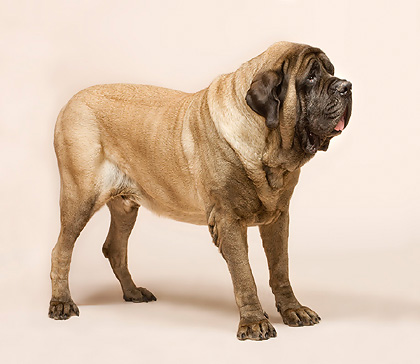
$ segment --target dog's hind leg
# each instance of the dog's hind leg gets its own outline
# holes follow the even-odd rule
[[[111,221],[108,235],[102,249],[103,253],[109,260],[114,273],[121,285],[123,293],[124,300],[134,302],[144,302],[155,301],[156,297],[146,289],[141,287],[137,287],[133,281],[127,266],[127,251],[128,239],[136,221],[139,205],[127,198],[119,196],[107,202],[111,215]]]
[[[96,194],[85,194],[77,193],[78,188],[70,192],[67,188],[62,194],[60,206],[61,210],[61,229],[58,240],[52,252],[51,267],[52,295],[49,310],[49,317],[54,319],[61,320],[67,319],[74,315],[79,315],[79,311],[70,294],[68,279],[72,254],[75,242],[80,233],[92,215],[98,208],[98,200]]]
[[[61,177],[60,209],[61,221],[61,228],[58,240],[52,252],[51,267],[52,295],[49,308],[49,317],[60,320],[67,319],[74,315],[78,315],[79,311],[70,294],[68,279],[72,254],[75,242],[84,227],[94,213],[110,199],[111,193],[108,185],[103,182],[104,158],[95,119],[90,109],[76,100],[70,103],[61,111],[56,124],[54,144]]]

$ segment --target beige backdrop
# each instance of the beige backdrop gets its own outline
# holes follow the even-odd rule
[[[264,362],[303,363],[418,363],[418,341],[420,337],[419,158],[420,121],[419,116],[419,1],[357,1],[261,0],[103,1],[9,1],[0,2],[0,232],[0,360],[5,363],[144,362],[167,363],[185,362],[214,363]],[[123,303],[120,288],[100,250],[109,225],[108,211],[102,209],[90,222],[76,244],[70,282],[74,300],[79,304],[81,316],[62,323],[46,318],[50,293],[49,268],[50,253],[59,232],[58,192],[59,180],[52,145],[54,121],[61,107],[77,91],[92,84],[122,82],[153,84],[192,92],[206,87],[215,76],[231,71],[278,40],[298,41],[323,48],[336,66],[336,75],[353,81],[354,97],[353,116],[346,131],[304,168],[292,202],[291,221],[291,280],[299,299],[322,315],[322,324],[307,328],[290,328],[281,324],[267,281],[267,269],[257,230],[250,229],[249,237],[251,261],[262,303],[279,333],[277,339],[259,343],[237,341],[235,336],[238,319],[229,275],[225,263],[211,243],[207,228],[172,222],[141,209],[130,247],[130,267],[136,282],[150,289],[159,298],[155,304]]]

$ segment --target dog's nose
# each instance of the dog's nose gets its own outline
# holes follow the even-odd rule
[[[335,83],[334,87],[335,91],[339,93],[342,96],[344,96],[351,92],[352,86],[351,82],[344,80],[339,80],[339,81]]]

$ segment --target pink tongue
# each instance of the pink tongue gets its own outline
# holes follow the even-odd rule
[[[345,123],[344,117],[343,116],[335,127],[334,130],[338,131],[342,131],[344,129]]]

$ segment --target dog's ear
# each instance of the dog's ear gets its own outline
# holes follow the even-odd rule
[[[253,111],[262,116],[266,119],[266,124],[268,128],[273,129],[277,128],[279,125],[279,111],[285,95],[283,84],[283,72],[282,70],[278,72],[274,71],[268,71],[257,74],[251,84],[246,96],[246,101]]]

